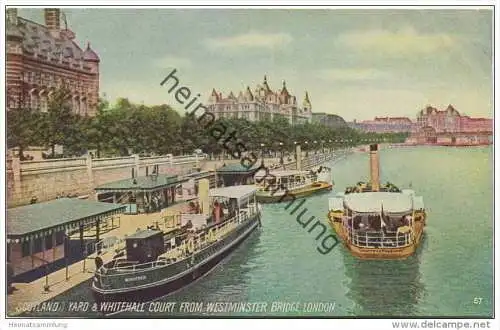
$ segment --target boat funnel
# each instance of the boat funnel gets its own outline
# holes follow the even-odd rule
[[[302,170],[301,161],[301,155],[302,155],[301,151],[301,147],[298,143],[296,146],[296,166],[298,171],[300,171]]]
[[[372,191],[379,191],[380,187],[379,172],[379,163],[378,148],[378,144],[371,144],[370,147],[370,169],[371,183]]]
[[[198,189],[199,203],[202,213],[203,214],[208,215],[210,214],[209,193],[209,180],[207,179],[202,179],[198,181]]]

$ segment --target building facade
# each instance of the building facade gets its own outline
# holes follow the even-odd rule
[[[339,116],[334,114],[320,113],[313,113],[312,116],[312,123],[317,123],[332,128],[340,128],[347,127],[347,124],[343,118]]]
[[[213,90],[207,104],[208,111],[214,114],[217,119],[222,118],[242,118],[251,121],[272,120],[277,117],[281,117],[287,120],[292,124],[299,124],[307,122],[311,122],[312,114],[312,107],[307,91],[301,106],[297,102],[296,96],[289,93],[285,82],[283,82],[282,90],[274,91],[269,87],[266,75],[262,84],[256,86],[253,92],[248,86],[244,91],[240,91],[237,96],[231,91],[225,98],[221,92]]]
[[[493,132],[493,120],[486,118],[472,118],[468,116],[461,115],[451,104],[444,110],[439,110],[432,106],[428,106],[420,111],[417,115],[417,120],[418,128],[431,127],[438,133],[455,132]]]
[[[354,121],[348,124],[350,127],[356,129],[366,132],[381,133],[400,133],[411,132],[415,130],[416,124],[406,117],[375,117],[374,120],[367,120],[359,122]]]
[[[6,20],[6,82],[7,86],[6,103],[7,111],[24,108],[30,108],[36,111],[44,112],[48,110],[48,101],[52,93],[57,89],[64,88],[70,92],[69,102],[74,113],[86,116],[95,116],[98,106],[99,84],[99,57],[91,48],[89,43],[84,51],[75,41],[75,33],[68,29],[64,14],[57,8],[44,9],[44,25],[17,16],[17,8],[8,8]],[[65,25],[61,27],[61,17]]]
[[[444,145],[456,146],[460,145],[464,146],[487,145],[492,143],[493,129],[493,120],[488,118],[472,118],[468,116],[462,115],[450,104],[445,110],[439,110],[432,106],[428,106],[417,113],[417,129],[406,141],[407,144],[421,144]]]

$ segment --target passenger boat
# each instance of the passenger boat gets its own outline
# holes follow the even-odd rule
[[[417,196],[412,189],[401,189],[390,183],[381,186],[379,182],[379,170],[378,145],[370,145],[370,163],[371,183],[358,182],[356,186],[346,188],[345,192],[337,194],[334,198],[329,198],[329,206],[328,221],[351,254],[361,259],[402,259],[406,258],[414,253],[422,239],[424,228],[426,224],[426,213],[422,196]]]
[[[272,203],[293,200],[297,198],[304,197],[317,193],[331,191],[333,186],[331,173],[331,169],[325,166],[321,166],[315,170],[306,171],[296,170],[292,170],[274,171],[263,174],[257,173],[254,178],[258,184],[259,188],[257,192],[257,201],[263,203]]]
[[[154,228],[141,230],[125,238],[126,250],[123,254],[104,264],[100,258],[96,258],[96,270],[91,286],[96,301],[146,302],[171,293],[202,277],[233,251],[254,231],[260,226],[261,207],[256,200],[256,187],[252,185],[233,186],[208,190],[208,180],[202,179],[199,185],[200,199],[199,210],[204,213],[180,215],[181,223],[174,230],[167,232]]]

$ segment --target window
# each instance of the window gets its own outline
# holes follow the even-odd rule
[[[38,96],[37,98],[36,94],[31,94],[30,97],[30,108],[33,110],[38,110]]]
[[[43,112],[47,112],[48,110],[48,104],[47,95],[46,97],[45,95],[40,97],[40,111]]]

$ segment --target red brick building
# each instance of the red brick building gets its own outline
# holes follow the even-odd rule
[[[452,132],[493,132],[493,120],[486,118],[472,118],[468,116],[461,115],[451,104],[444,110],[439,110],[432,106],[428,106],[420,111],[417,116],[417,120],[419,127],[433,127],[437,133]]]
[[[94,116],[98,107],[99,84],[99,57],[91,48],[89,43],[84,51],[75,41],[75,33],[68,29],[65,19],[59,8],[44,9],[45,25],[39,24],[24,18],[17,16],[17,9],[8,7],[6,21],[6,82],[7,86],[6,99],[7,111],[28,107],[42,112],[47,111],[48,98],[55,90],[64,86],[69,89],[71,96],[71,105],[74,112],[84,116]],[[60,26],[62,20],[65,26]]]
[[[418,130],[411,135],[405,142],[409,144],[421,144],[450,145],[454,146],[461,145],[465,146],[484,145],[492,144],[493,128],[493,120],[488,118],[472,118],[468,116],[462,115],[450,104],[445,110],[439,110],[434,107],[428,106],[420,111],[417,116]]]

